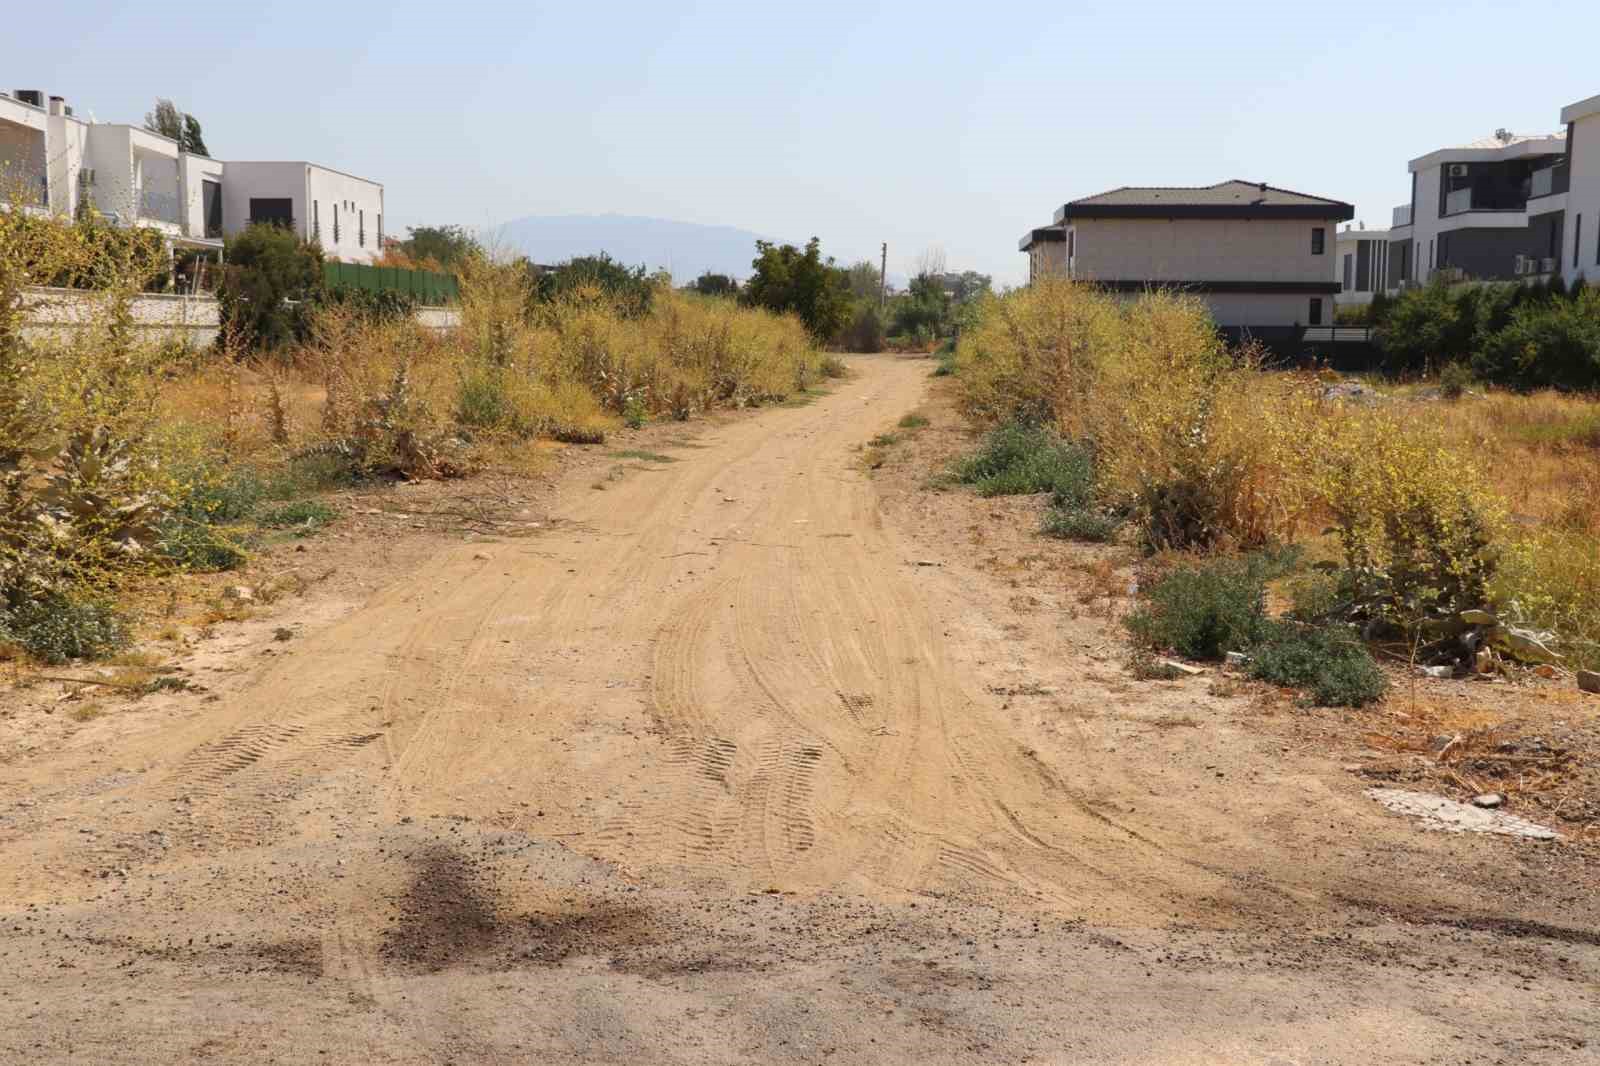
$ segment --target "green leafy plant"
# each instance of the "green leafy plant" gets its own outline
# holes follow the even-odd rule
[[[102,658],[125,646],[129,639],[126,622],[111,604],[99,599],[73,598],[60,593],[54,593],[8,608],[0,605],[0,639],[14,644],[47,663],[58,664],[75,659],[95,659]]]
[[[973,485],[983,496],[1018,495],[1050,492],[1056,505],[1083,505],[1092,497],[1095,474],[1092,454],[1085,447],[1063,440],[1046,428],[1021,422],[1011,422],[997,427],[986,435],[978,451],[957,463],[953,474],[959,482]]]
[[[1356,632],[1347,627],[1298,625],[1294,623],[1272,623],[1250,652],[1249,673],[1255,678],[1276,684],[1304,689],[1315,705],[1360,707],[1381,698],[1388,686],[1387,680]]]
[[[1265,611],[1264,584],[1258,572],[1245,560],[1224,560],[1204,566],[1184,566],[1169,572],[1148,589],[1145,601],[1124,620],[1134,637],[1150,647],[1173,651],[1192,660],[1219,660],[1229,651],[1245,651],[1267,635],[1268,621]]]

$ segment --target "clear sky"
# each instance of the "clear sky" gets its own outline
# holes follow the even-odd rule
[[[1237,177],[1352,201],[1369,226],[1387,225],[1390,208],[1408,197],[1407,159],[1505,127],[1522,133],[1556,129],[1561,106],[1600,92],[1600,3],[1431,2],[1103,3],[646,2],[216,3],[202,8],[80,0],[13,4],[0,35],[0,68],[9,88],[44,88],[103,121],[137,122],[160,95],[200,118],[212,153],[220,159],[311,159],[384,182],[391,233],[408,224],[456,222],[478,227],[525,215],[620,213],[734,225],[788,240],[817,235],[841,260],[871,254],[888,240],[891,271],[905,271],[924,247],[942,245],[951,269],[978,269],[1013,283],[1026,275],[1016,239],[1067,200],[1123,184],[1202,184]]]

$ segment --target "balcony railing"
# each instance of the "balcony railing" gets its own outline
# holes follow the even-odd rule
[[[1472,188],[1463,188],[1448,193],[1446,199],[1446,214],[1451,215],[1466,212],[1472,210]]]
[[[1393,208],[1392,215],[1392,227],[1397,228],[1411,225],[1412,219],[1412,209],[1410,203]]]

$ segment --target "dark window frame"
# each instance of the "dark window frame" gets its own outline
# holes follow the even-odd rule
[[[1326,242],[1326,227],[1313,227],[1311,233],[1311,254],[1319,256],[1325,254]]]
[[[1321,297],[1311,297],[1309,301],[1309,324],[1313,326],[1318,326],[1322,325],[1323,312],[1323,301]]]
[[[1572,265],[1575,270],[1581,265],[1581,242],[1583,217],[1581,212],[1574,214],[1574,247],[1572,259]]]

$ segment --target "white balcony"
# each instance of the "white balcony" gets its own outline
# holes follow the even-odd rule
[[[1410,203],[1397,206],[1392,210],[1392,217],[1391,228],[1398,228],[1411,225],[1412,219],[1412,209]]]
[[[1466,212],[1472,210],[1472,191],[1470,187],[1451,191],[1446,198],[1446,214],[1451,215]]]

